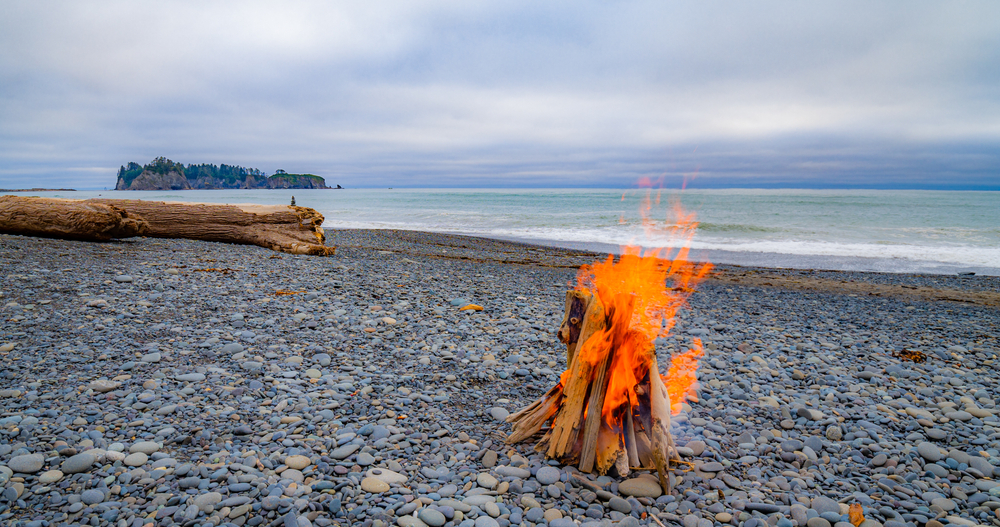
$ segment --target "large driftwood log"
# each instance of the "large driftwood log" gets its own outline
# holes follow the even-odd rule
[[[12,196],[0,196],[0,232],[4,233],[96,241],[139,236],[194,239],[219,242],[257,245],[278,251],[296,254],[329,255],[335,252],[334,248],[324,246],[323,216],[312,208],[278,205],[225,205],[194,203],[103,199],[81,200]]]
[[[89,241],[108,241],[112,239],[146,235],[150,228],[146,222],[116,205],[79,200],[18,196],[0,196],[0,233],[82,240]]]
[[[220,242],[257,245],[275,250],[294,254],[329,255],[335,253],[335,248],[324,246],[325,236],[322,228],[323,216],[312,208],[281,205],[229,205],[194,203],[99,199],[87,201],[114,205],[144,219],[149,225],[148,237],[183,238]]]

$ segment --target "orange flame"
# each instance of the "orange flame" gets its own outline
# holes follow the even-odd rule
[[[685,399],[695,400],[697,383],[696,371],[698,367],[698,359],[703,355],[703,351],[700,339],[695,338],[693,342],[694,347],[686,352],[672,356],[671,365],[666,376],[661,376],[667,387],[671,403],[671,413],[675,415],[679,414]]]
[[[604,308],[606,327],[590,336],[579,349],[579,358],[596,367],[604,363],[609,353],[613,353],[607,377],[607,387],[601,413],[606,423],[620,430],[622,408],[638,406],[639,395],[636,390],[652,372],[655,356],[654,340],[658,337],[666,337],[674,326],[676,313],[686,302],[696,284],[702,280],[711,269],[711,264],[688,262],[688,247],[682,246],[671,260],[668,256],[673,250],[668,248],[646,249],[636,246],[626,246],[616,262],[612,254],[605,261],[583,266],[579,271],[577,289],[590,292]],[[703,354],[700,340],[695,339],[693,348],[675,357],[666,376],[662,376],[670,398],[672,415],[679,413],[684,400],[694,396],[698,358]],[[648,192],[641,207],[643,226],[651,236],[667,236],[672,240],[690,241],[697,226],[694,214],[685,214],[678,203],[673,205],[674,220],[662,225],[648,218],[652,207],[651,196]],[[570,374],[568,370],[563,375],[564,386]],[[658,192],[655,203],[661,200]]]

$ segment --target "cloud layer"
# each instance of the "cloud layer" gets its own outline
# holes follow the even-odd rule
[[[162,155],[187,163],[214,162],[319,174],[345,186],[627,186],[640,176],[698,174],[696,186],[882,186],[1000,188],[1000,5],[994,2],[932,3],[821,3],[507,2],[490,4],[445,1],[377,3],[30,2],[5,4],[0,25],[0,186],[112,186],[117,165]]]

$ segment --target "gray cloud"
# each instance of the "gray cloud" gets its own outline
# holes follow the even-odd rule
[[[5,4],[0,30],[0,186],[109,186],[119,164],[164,155],[183,162],[210,162],[318,173],[346,186],[627,186],[639,176],[698,174],[695,185],[890,186],[1000,188],[1000,5],[992,2],[935,3],[817,3],[509,2],[484,5],[455,1],[378,4],[142,2],[41,2]]]

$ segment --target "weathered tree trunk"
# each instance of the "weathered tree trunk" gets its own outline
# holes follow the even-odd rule
[[[144,219],[149,225],[147,236],[166,238],[184,238],[220,242],[257,245],[277,251],[295,254],[328,255],[335,253],[335,248],[324,246],[325,236],[322,228],[323,216],[311,208],[281,205],[228,205],[174,202],[98,199],[90,202],[114,205]]]
[[[89,241],[108,241],[112,239],[147,235],[150,226],[140,218],[113,204],[67,199],[15,196],[0,196],[0,233],[82,240]]]
[[[137,236],[194,239],[219,242],[257,245],[278,251],[296,254],[329,255],[335,253],[335,248],[324,246],[325,236],[322,228],[323,216],[311,208],[291,206],[241,205],[224,205],[193,203],[103,199],[81,200],[11,196],[0,196],[0,232],[14,234],[98,241]]]

